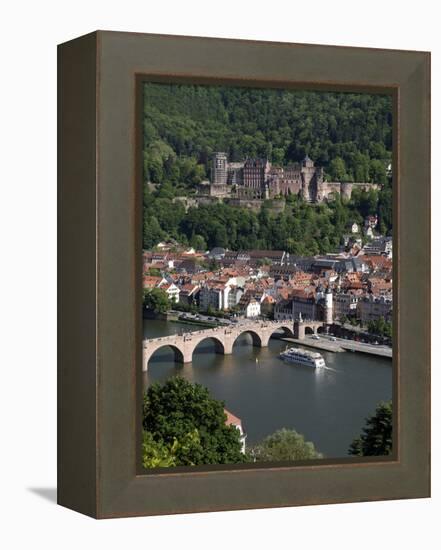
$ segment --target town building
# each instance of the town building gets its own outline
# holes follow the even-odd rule
[[[228,296],[230,289],[227,285],[217,283],[215,284],[206,283],[205,285],[201,287],[199,294],[199,303],[201,311],[206,311],[210,308],[220,310],[224,310],[228,309]]]
[[[388,258],[392,258],[393,249],[392,244],[392,237],[388,237],[378,236],[370,240],[363,248],[363,254],[368,255],[383,255]]]
[[[319,320],[331,325],[334,317],[333,310],[333,294],[329,286],[326,290],[322,288],[311,290],[309,288],[301,289],[294,289],[290,294],[288,298],[284,297],[277,302],[274,307],[274,320]]]
[[[254,296],[252,292],[248,291],[244,294],[243,294],[238,304],[238,306],[245,318],[255,318],[260,316],[261,312],[261,305],[259,300]]]
[[[354,222],[350,224],[350,230],[352,234],[357,234],[359,233],[360,229],[359,225],[355,222]]]
[[[163,285],[167,284],[167,280],[164,277],[160,276],[156,276],[144,275],[143,278],[143,288],[146,289],[150,290],[154,288],[158,288],[162,285]]]
[[[345,317],[356,317],[357,313],[357,305],[359,297],[356,292],[348,291],[343,292],[338,292],[334,293],[333,298],[333,307],[334,309],[333,314],[334,320],[338,321]]]
[[[256,299],[252,298],[248,303],[244,311],[244,314],[246,318],[256,318],[260,316],[261,312],[261,304]]]
[[[375,296],[371,294],[366,296],[365,296],[358,301],[357,308],[357,316],[363,324],[380,319],[382,317],[388,320],[392,320],[392,298],[384,296]]]
[[[293,321],[293,304],[291,299],[279,299],[274,306],[274,320],[288,320]]]
[[[242,287],[236,286],[232,286],[228,295],[228,309],[232,309],[236,307],[240,302],[241,298],[244,293],[244,291]]]
[[[160,288],[166,292],[167,296],[171,302],[176,303],[180,302],[179,301],[180,290],[178,286],[173,283],[168,283],[168,282],[164,284],[160,284],[159,287]]]
[[[184,305],[189,305],[187,306],[195,305],[199,303],[199,296],[200,286],[188,283],[181,286],[180,287],[179,302]]]
[[[364,223],[366,231],[368,228],[375,229],[378,223],[378,216],[376,215],[370,215],[366,217]]]
[[[274,309],[276,301],[274,297],[270,295],[266,295],[262,301],[260,305],[261,309],[261,314],[264,316],[268,317],[273,318],[274,314]]]
[[[224,255],[222,263],[225,265],[231,265],[237,262],[253,266],[257,266],[267,261],[272,265],[279,266],[283,265],[287,262],[289,255],[286,251],[276,250],[240,250],[238,251],[226,251]]]

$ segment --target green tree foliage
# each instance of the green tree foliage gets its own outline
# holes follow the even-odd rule
[[[380,456],[392,454],[392,401],[387,402],[381,402],[377,407],[374,415],[366,419],[366,424],[360,437],[355,439],[349,449],[349,455],[368,456]]]
[[[369,215],[375,215],[378,210],[378,191],[372,189],[368,191],[356,189],[352,190],[351,203],[354,209],[364,218]],[[362,221],[360,218],[360,223]]]
[[[157,268],[152,268],[154,267],[147,269],[147,275],[150,276],[158,277],[161,276],[161,271]]]
[[[166,293],[163,289],[159,288],[155,288],[151,289],[144,289],[144,297],[143,301],[145,308],[156,313],[165,313],[170,310],[171,305],[168,297]]]
[[[390,321],[386,321],[384,317],[380,317],[376,320],[373,320],[368,323],[368,329],[369,333],[379,336],[383,337],[392,338],[392,324]]]
[[[219,246],[234,250],[241,249],[283,249],[294,255],[311,255],[330,252],[340,245],[343,235],[347,233],[349,224],[355,221],[362,225],[364,216],[373,213],[379,201],[377,191],[364,192],[356,190],[350,202],[342,202],[340,196],[328,204],[311,205],[294,196],[288,197],[284,212],[275,213],[265,206],[258,212],[221,203],[192,207],[186,212],[180,203],[176,203],[171,199],[157,199],[157,194],[152,192],[149,207],[145,209],[145,228],[155,224],[153,233],[144,233],[144,248],[149,249],[165,239],[174,239],[185,245],[190,244],[200,251]],[[163,229],[156,227],[160,218]]]
[[[329,165],[329,170],[328,168],[329,175],[329,179],[333,181],[338,181],[342,182],[349,181],[353,179],[352,177],[347,174],[345,162],[341,157],[337,157],[332,159]]]
[[[206,388],[198,384],[193,384],[179,377],[175,377],[162,384],[157,383],[149,387],[144,397],[143,410],[143,427],[150,435],[151,440],[159,445],[159,449],[166,448],[172,456],[175,465],[225,464],[243,462],[245,458],[241,451],[240,434],[237,428],[225,424],[226,419],[223,402],[213,399]]]
[[[159,223],[157,218],[153,215],[149,215],[147,210],[144,208],[143,235],[143,247],[146,249],[150,249],[157,245],[161,241],[165,238],[167,234],[161,227]]]
[[[198,431],[196,430],[187,434],[179,441],[175,438],[172,444],[168,446],[161,441],[155,441],[151,433],[143,430],[142,451],[142,462],[144,468],[171,467],[178,465],[178,454],[187,453],[194,447],[199,446],[200,442]]]
[[[392,182],[388,179],[386,183],[378,193],[378,206],[379,228],[381,233],[383,234],[392,235],[392,225],[393,203]]]
[[[196,250],[205,251],[207,250],[207,244],[203,236],[196,234],[192,234],[189,241],[191,246]]]
[[[249,449],[248,454],[251,458],[260,461],[292,461],[305,460],[319,458],[323,458],[323,455],[316,450],[313,443],[305,441],[304,436],[298,433],[294,430],[283,428],[266,437],[261,443]]]

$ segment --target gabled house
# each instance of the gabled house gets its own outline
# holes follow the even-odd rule
[[[178,303],[179,300],[180,290],[178,286],[171,282],[171,283],[166,282],[165,284],[162,284],[158,287],[165,291],[168,297],[171,302]]]

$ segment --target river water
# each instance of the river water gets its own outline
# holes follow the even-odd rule
[[[278,353],[286,348],[287,342],[271,339],[268,348],[256,348],[252,346],[251,337],[245,334],[236,341],[232,355],[220,355],[215,353],[213,344],[209,341],[202,342],[195,351],[192,364],[183,365],[175,362],[171,348],[160,349],[150,360],[148,372],[143,374],[144,389],[154,382],[162,382],[175,375],[206,386],[214,398],[225,401],[225,407],[241,419],[247,435],[247,444],[254,444],[278,429],[285,427],[295,429],[315,444],[316,448],[327,457],[344,457],[352,440],[359,435],[366,417],[372,414],[379,401],[392,399],[392,363],[390,359],[355,353],[342,353],[320,352],[326,360],[327,369],[317,369],[285,363],[278,358]],[[198,330],[204,328],[172,322],[144,320],[144,337],[148,338],[190,330]]]

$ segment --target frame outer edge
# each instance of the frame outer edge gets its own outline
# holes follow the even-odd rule
[[[313,483],[316,475],[328,483],[329,495],[318,497],[306,487],[297,494],[286,494],[285,487],[280,486],[280,495],[266,496],[265,504],[257,498],[257,489],[275,490],[269,483],[287,478],[287,472],[245,472],[238,475],[231,471],[178,474],[167,476],[136,476],[132,443],[134,439],[133,391],[126,382],[134,357],[135,323],[128,313],[133,310],[133,289],[127,290],[126,300],[114,292],[123,281],[133,281],[132,266],[123,265],[127,259],[132,259],[131,231],[133,227],[133,212],[124,209],[132,206],[133,190],[130,183],[133,161],[126,152],[130,149],[133,100],[129,97],[133,87],[128,78],[160,60],[165,76],[170,64],[174,64],[175,46],[184,45],[188,55],[180,51],[185,74],[212,78],[201,69],[209,53],[197,53],[203,39],[184,37],[165,37],[106,32],[98,32],[98,67],[95,81],[97,85],[95,129],[100,137],[96,145],[101,157],[97,159],[96,175],[98,184],[96,191],[97,239],[96,289],[99,311],[95,310],[96,328],[96,369],[94,404],[97,442],[94,485],[95,495],[94,517],[113,517],[299,505],[367,500],[426,497],[429,478],[427,439],[429,424],[426,416],[428,401],[420,402],[427,388],[429,365],[418,372],[422,375],[415,408],[424,423],[422,445],[402,464],[334,466],[331,479],[323,473],[331,467],[318,467],[312,477],[313,466],[299,478],[301,486]],[[385,74],[389,64],[397,62],[397,80],[389,84],[406,88],[408,78],[421,63],[426,53],[373,50],[371,56],[366,50],[340,47],[334,54],[348,65],[353,64],[355,73],[360,72],[355,63],[360,55],[364,63],[377,55],[383,64],[381,71]],[[272,52],[286,52],[286,48],[301,49],[307,58],[330,53],[325,46],[273,45]],[[217,48],[229,52],[232,40],[211,39],[204,44],[218,56]],[[419,83],[415,97],[418,101],[425,100],[431,74],[423,73],[424,81]],[[236,41],[235,48],[246,56],[251,55],[254,42]],[[421,117],[416,132],[426,145],[430,127],[421,123]],[[430,192],[424,187],[430,183],[424,171],[422,175],[422,202],[430,201]],[[419,313],[429,312],[428,293],[424,293]],[[427,237],[428,225],[413,226],[420,236]],[[339,478],[342,491],[333,497],[331,488]],[[426,354],[428,340],[424,339],[415,347]],[[375,485],[385,487],[378,492],[368,489],[369,477]],[[359,86],[377,82],[372,73]],[[428,254],[429,244],[425,241],[422,245],[423,258]],[[186,478],[199,495],[190,495]],[[250,77],[255,73],[258,81],[261,68],[252,68]],[[404,178],[407,198],[410,187],[408,179]],[[220,80],[229,78],[220,73],[212,75]],[[271,47],[261,42],[257,45],[266,51]],[[408,138],[400,135],[405,146],[409,146]],[[419,148],[418,159],[427,158]],[[257,484],[247,482],[248,477],[256,480]],[[425,282],[429,281],[427,272],[423,271]],[[250,494],[239,493],[240,486]],[[235,503],[233,486],[237,482]],[[192,65],[198,68],[191,74]],[[125,362],[125,357],[129,357],[129,366]]]
[[[58,264],[58,331],[57,404],[58,419],[57,468],[57,500],[58,504],[93,517],[97,517],[97,469],[96,390],[97,386],[96,337],[96,158],[96,59],[97,41],[96,32],[58,46]]]

